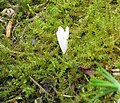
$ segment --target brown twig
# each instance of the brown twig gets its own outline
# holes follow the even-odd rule
[[[50,93],[46,92],[46,90],[38,83],[30,76],[28,77],[39,87],[40,91],[44,93],[48,94]]]
[[[6,37],[10,37],[12,27],[13,23],[13,19],[11,19],[8,23],[6,27]]]

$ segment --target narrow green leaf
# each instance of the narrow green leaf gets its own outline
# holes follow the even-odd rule
[[[95,99],[98,99],[99,98],[112,92],[115,92],[117,90],[115,89],[108,89],[103,91],[101,91],[103,92],[99,94],[94,97],[89,103],[93,103]]]
[[[97,63],[96,63],[99,68],[99,72],[107,79],[117,86],[119,90],[120,86],[120,83],[110,74],[103,68]]]
[[[101,87],[107,87],[116,88],[117,89],[118,88],[117,85],[111,83],[107,81],[101,80],[92,80],[91,84],[92,86]]]

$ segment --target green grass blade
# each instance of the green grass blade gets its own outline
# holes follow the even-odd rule
[[[118,88],[117,85],[114,84],[110,82],[102,80],[92,80],[90,85],[92,86],[101,87],[107,87],[116,88],[117,89]]]
[[[105,90],[102,91],[104,93],[101,93],[96,96],[88,103],[93,103],[95,99],[97,99],[108,94],[112,92],[115,92],[117,90],[115,89],[109,89]],[[101,90],[99,91],[101,92]]]
[[[99,68],[99,72],[107,79],[117,86],[120,91],[120,83],[110,74],[103,68],[97,63],[96,63]]]

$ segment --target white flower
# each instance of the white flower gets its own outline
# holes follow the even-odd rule
[[[60,26],[59,25],[58,30],[56,33],[59,44],[61,49],[64,55],[68,47],[68,43],[67,39],[69,38],[69,27],[67,25],[65,32],[64,29]]]

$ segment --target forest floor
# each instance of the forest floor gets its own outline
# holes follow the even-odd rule
[[[120,4],[120,0],[20,0],[1,0],[0,3],[0,103],[113,103],[117,103],[120,99],[120,69]],[[64,54],[59,43],[57,35],[58,28],[61,26],[64,30],[68,25],[69,31],[69,37],[67,40],[68,44],[67,49]]]

